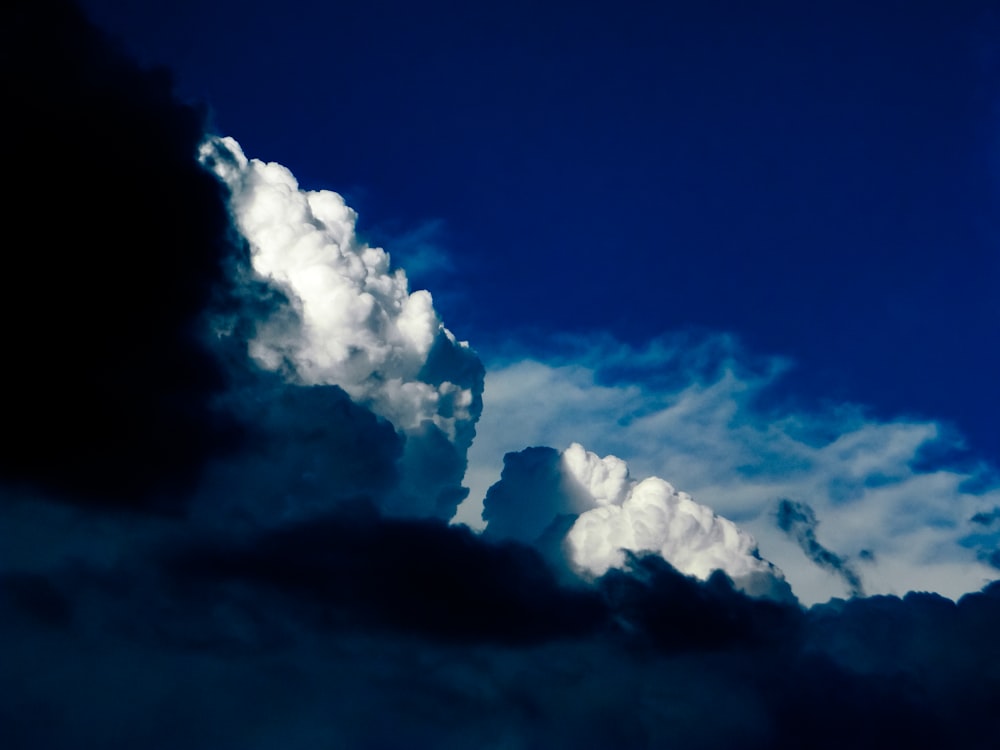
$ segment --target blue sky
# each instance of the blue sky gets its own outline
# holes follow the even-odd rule
[[[997,13],[990,3],[803,3],[594,4],[290,3],[88,1],[84,4],[141,59],[170,66],[182,94],[208,103],[216,129],[239,139],[248,154],[289,166],[305,188],[335,188],[360,212],[359,231],[405,266],[412,255],[411,282],[431,289],[444,319],[488,360],[504,344],[548,333],[607,334],[633,346],[679,330],[734,333],[753,354],[788,357],[796,363],[780,396],[795,401],[861,402],[881,417],[918,416],[956,425],[975,454],[994,460],[1000,453],[994,385],[1000,378],[998,278],[998,98]]]

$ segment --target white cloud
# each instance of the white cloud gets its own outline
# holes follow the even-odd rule
[[[566,539],[571,561],[577,566],[594,575],[601,575],[611,568],[622,568],[627,564],[623,551],[657,553],[683,573],[705,579],[715,570],[722,570],[735,579],[758,573],[772,574],[772,567],[757,556],[755,540],[729,520],[718,516],[708,507],[698,504],[686,493],[677,491],[667,482],[654,476],[638,482],[627,482],[628,471],[623,461],[612,456],[601,458],[574,443],[563,454],[563,465],[586,489],[592,498],[594,507],[582,513],[568,532]]]
[[[300,322],[294,329],[266,320],[259,323],[249,351],[260,366],[270,370],[290,366],[296,379],[303,384],[335,384],[404,431],[415,429],[428,419],[455,441],[464,423],[475,422],[476,382],[429,382],[422,375],[434,345],[439,342],[474,358],[466,343],[460,342],[443,326],[427,290],[409,291],[405,271],[390,267],[390,257],[383,249],[366,246],[355,234],[356,214],[335,191],[301,191],[292,173],[281,165],[247,158],[232,137],[205,141],[202,158],[232,191],[231,206],[240,231],[249,242],[253,270],[287,294]]]
[[[481,408],[483,368],[476,354],[444,327],[426,290],[410,292],[405,272],[391,265],[388,253],[360,241],[355,232],[356,215],[339,194],[329,191],[303,191],[288,168],[246,157],[235,139],[211,137],[202,144],[201,159],[229,188],[231,213],[249,246],[252,275],[283,294],[288,301],[257,319],[247,345],[249,356],[264,370],[280,373],[291,385],[337,385],[356,402],[388,421],[405,437],[398,491],[385,495],[382,510],[388,513],[449,518],[466,493],[460,484],[465,468],[465,457]]]
[[[972,492],[963,488],[971,474],[946,467],[924,472],[913,468],[919,452],[929,444],[947,439],[935,422],[869,420],[861,409],[847,405],[823,412],[766,414],[754,407],[755,400],[776,384],[786,365],[778,359],[747,368],[730,340],[721,336],[694,346],[661,341],[639,351],[607,341],[573,353],[574,364],[530,358],[497,363],[487,369],[485,412],[471,453],[467,481],[473,492],[456,519],[474,525],[480,509],[476,501],[499,476],[502,453],[533,445],[566,446],[578,441],[595,450],[627,457],[634,477],[661,476],[755,536],[762,556],[783,570],[797,596],[808,603],[846,594],[842,580],[808,561],[798,546],[777,528],[773,511],[782,497],[811,504],[820,520],[819,540],[857,565],[868,593],[903,593],[909,590],[933,590],[952,597],[978,589],[998,574],[961,541],[978,529],[968,521],[974,514],[1000,505],[1000,489]],[[715,359],[715,366],[706,366],[706,351]],[[629,371],[612,379],[602,373]]]
[[[656,553],[683,573],[705,579],[719,569],[754,593],[775,594],[786,591],[779,571],[758,556],[754,539],[729,520],[720,517],[662,479],[651,477],[638,482],[631,479],[625,462],[614,456],[600,457],[574,442],[562,453],[547,447],[529,448],[505,457],[501,480],[491,487],[484,500],[485,536],[495,539],[511,539],[538,546],[550,559],[584,577],[604,575],[610,568],[624,569],[630,565],[629,553]]]

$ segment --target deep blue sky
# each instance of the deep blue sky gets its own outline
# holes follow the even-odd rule
[[[488,358],[501,342],[544,332],[607,332],[632,344],[686,328],[736,332],[752,353],[788,355],[798,363],[787,392],[807,401],[819,397],[868,403],[878,415],[912,414],[956,423],[980,455],[1000,461],[1000,352],[1000,223],[997,219],[1000,176],[1000,12],[989,2],[765,3],[392,3],[84,0],[93,17],[144,61],[168,65],[183,95],[209,103],[215,129],[239,139],[248,155],[286,164],[306,187],[337,189],[361,214],[359,230],[405,264],[416,233],[448,256],[451,267],[410,272],[415,284],[430,288],[447,324]]]

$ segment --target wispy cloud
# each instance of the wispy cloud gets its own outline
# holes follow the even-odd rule
[[[833,572],[842,578],[851,596],[864,596],[864,588],[860,577],[848,560],[823,546],[818,540],[816,531],[819,523],[812,508],[808,504],[782,499],[778,504],[776,515],[777,525],[799,544],[806,556],[819,566]],[[870,559],[873,557],[869,550],[863,557]]]
[[[531,445],[551,445],[561,449],[577,441],[597,452],[627,457],[634,477],[659,476],[754,534],[763,556],[784,571],[797,595],[810,602],[849,593],[841,579],[805,560],[799,547],[775,526],[772,512],[782,497],[808,502],[822,520],[825,543],[856,560],[868,592],[879,593],[931,590],[954,596],[978,588],[996,576],[989,564],[977,558],[977,546],[967,536],[982,528],[969,520],[1000,505],[1000,490],[986,483],[976,489],[977,472],[942,464],[927,466],[924,458],[932,447],[946,455],[951,433],[932,421],[873,419],[858,405],[841,404],[814,411],[776,411],[762,407],[780,386],[788,361],[747,356],[730,336],[665,338],[640,349],[609,340],[558,342],[548,349],[557,355],[516,357],[512,353],[488,365],[484,415],[469,460],[470,501],[459,510],[458,520],[475,525],[479,511],[474,503],[500,475],[499,455]]]
[[[375,233],[381,244],[392,248],[392,260],[397,266],[405,268],[410,279],[418,283],[433,279],[440,285],[443,277],[455,271],[456,267],[453,258],[446,248],[446,225],[443,219],[431,219],[414,226],[399,230],[387,229],[383,228]]]

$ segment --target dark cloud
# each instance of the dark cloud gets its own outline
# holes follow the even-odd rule
[[[604,614],[598,595],[588,588],[569,589],[560,586],[535,550],[518,545],[485,543],[465,527],[450,527],[436,521],[409,521],[379,518],[374,506],[361,500],[347,505],[335,516],[285,527],[230,544],[214,539],[174,557],[168,565],[183,590],[198,588],[223,590],[235,580],[280,602],[279,611],[302,612],[303,605],[321,629],[373,627],[451,641],[475,641],[519,644],[592,632],[600,625]]]
[[[109,747],[269,747],[468,747],[603,747],[616,742],[643,749],[676,744],[704,748],[878,747],[897,740],[915,748],[948,742],[975,748],[991,747],[1000,674],[995,628],[1000,616],[1000,586],[953,601],[929,594],[836,601],[809,609],[744,596],[720,573],[704,582],[682,576],[657,557],[632,557],[629,572],[613,571],[589,589],[568,588],[555,582],[539,556],[526,546],[489,544],[469,532],[432,521],[384,521],[362,503],[326,519],[251,536],[204,536],[147,548],[111,567],[76,563],[41,574],[5,574],[0,580],[3,679],[19,688],[0,709],[7,747],[20,748],[88,743]]]
[[[818,542],[816,532],[819,523],[811,506],[805,503],[784,499],[779,502],[777,510],[777,526],[798,543],[808,558],[821,567],[838,575],[845,583],[851,596],[864,596],[864,589],[860,576],[847,559],[831,551]]]
[[[980,557],[993,567],[1000,570],[1000,549],[993,549],[995,550],[983,551]]]
[[[988,512],[979,512],[972,516],[970,520],[973,523],[984,526],[991,526],[999,520],[1000,520],[1000,508],[995,508]]]
[[[484,502],[483,518],[488,524],[485,534],[488,538],[509,539],[530,543],[537,541],[557,516],[577,516],[581,509],[573,501],[579,491],[563,469],[560,452],[550,447],[530,447],[521,451],[506,453],[500,480],[488,489]]]
[[[5,448],[0,454],[0,476],[98,502],[133,506],[151,499],[171,504],[175,489],[190,485],[207,455],[217,453],[232,440],[231,426],[211,409],[212,397],[224,387],[221,370],[206,341],[205,310],[222,287],[225,259],[232,253],[224,191],[196,162],[196,149],[204,134],[202,113],[175,100],[166,72],[140,70],[69,4],[58,0],[18,1],[5,12],[0,77],[6,114],[1,125],[8,188],[6,210],[12,233],[5,260],[5,289],[0,301],[8,360],[3,372]]]
[[[381,501],[396,494],[405,441],[388,422],[353,402],[338,386],[290,386],[269,373],[246,373],[220,402],[244,423],[242,450],[208,464],[195,496],[194,511],[199,518],[221,526],[244,525],[251,529],[298,521],[325,514],[332,507],[360,498]]]

